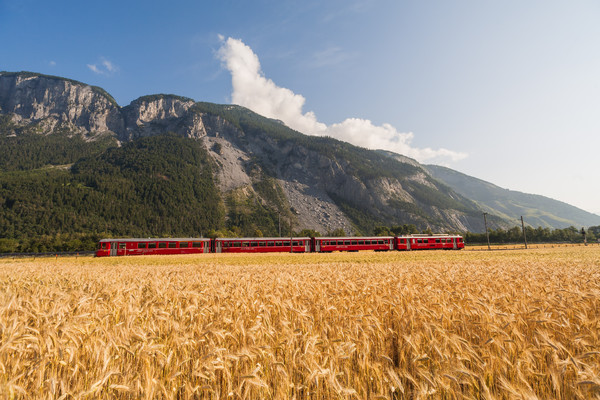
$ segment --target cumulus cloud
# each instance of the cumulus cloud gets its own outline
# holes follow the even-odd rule
[[[417,148],[410,145],[415,135],[411,132],[403,134],[390,124],[376,125],[367,119],[349,118],[339,123],[328,125],[318,121],[313,111],[303,112],[305,98],[289,89],[277,86],[272,80],[265,77],[261,69],[258,57],[251,48],[238,39],[220,37],[222,44],[217,54],[231,74],[233,91],[232,96],[232,103],[246,107],[264,116],[280,120],[293,129],[309,135],[328,136],[366,148],[388,150],[414,158],[421,162],[428,161],[456,161],[466,157],[466,154],[445,149]]]
[[[100,75],[110,75],[117,71],[118,71],[118,67],[113,63],[106,58],[102,57],[98,63],[92,64],[87,64],[87,67],[93,72]]]

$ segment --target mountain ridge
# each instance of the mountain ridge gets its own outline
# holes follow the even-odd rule
[[[205,166],[210,164],[215,187],[219,190],[225,215],[211,227],[215,230],[232,230],[238,234],[253,234],[258,231],[271,235],[278,233],[282,221],[296,230],[309,229],[324,232],[342,230],[347,234],[370,234],[377,225],[415,225],[419,230],[448,231],[483,231],[482,207],[434,177],[424,166],[406,157],[387,152],[367,150],[331,138],[306,136],[287,127],[279,121],[263,117],[240,106],[198,102],[182,96],[161,94],[142,96],[121,108],[107,92],[76,81],[32,73],[1,73],[0,77],[0,139],[4,146],[12,146],[22,159],[21,166],[24,171],[46,164],[75,164],[84,157],[100,157],[111,148],[140,140],[169,134],[195,141],[201,145]],[[492,228],[508,228],[510,224],[500,216],[490,216],[488,222]],[[153,202],[155,210],[161,209],[160,201],[149,195],[138,200]],[[165,235],[177,235],[177,229],[172,229],[147,233]],[[0,164],[8,168],[16,163],[5,156]],[[41,150],[43,143],[50,143],[48,149]],[[152,176],[167,175],[155,170]],[[160,146],[169,147],[168,140]],[[135,182],[128,181],[127,185],[135,186]],[[37,161],[31,159],[36,152]]]
[[[459,172],[445,167],[433,165],[426,165],[427,170],[431,173],[433,177],[445,183],[459,193],[471,199],[481,206],[487,212],[518,222],[522,215],[527,224],[533,227],[552,228],[566,228],[570,226],[590,226],[600,224],[600,216],[578,208],[567,203],[544,196],[526,193],[502,188],[494,184]]]

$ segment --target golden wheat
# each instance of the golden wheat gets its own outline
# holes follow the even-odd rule
[[[6,398],[247,399],[409,399],[416,398],[471,399],[544,398],[577,399],[600,398],[600,251],[598,247],[496,252],[437,252],[275,255],[211,255],[163,257],[26,259],[0,260],[0,395]]]

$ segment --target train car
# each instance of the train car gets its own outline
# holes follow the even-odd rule
[[[122,239],[103,239],[99,241],[96,253],[96,257],[111,256],[147,255],[156,254],[169,255],[176,254],[188,254],[209,253],[211,248],[211,243],[210,239],[198,238],[146,238]]]
[[[312,250],[315,252],[352,251],[370,250],[381,251],[388,251],[394,249],[394,237],[389,236],[385,237],[319,237],[313,238],[313,246]]]
[[[395,238],[395,248],[398,250],[427,250],[444,249],[448,250],[452,249],[457,250],[464,248],[464,242],[462,236],[458,235],[411,235],[407,236],[399,236]]]
[[[214,240],[213,249],[214,253],[256,253],[279,252],[283,252],[306,253],[311,251],[311,238],[307,237],[300,237],[288,238],[277,237],[275,238],[262,238],[218,238]]]

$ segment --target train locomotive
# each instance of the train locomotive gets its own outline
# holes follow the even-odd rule
[[[112,256],[155,255],[194,254],[209,253],[263,253],[276,252],[299,253],[328,253],[336,251],[353,252],[369,250],[376,251],[396,251],[431,250],[459,250],[464,248],[463,236],[457,235],[436,234],[429,235],[384,236],[380,237],[302,237],[218,238],[213,239],[205,238],[122,238],[103,239],[99,241],[96,253],[97,257]]]

